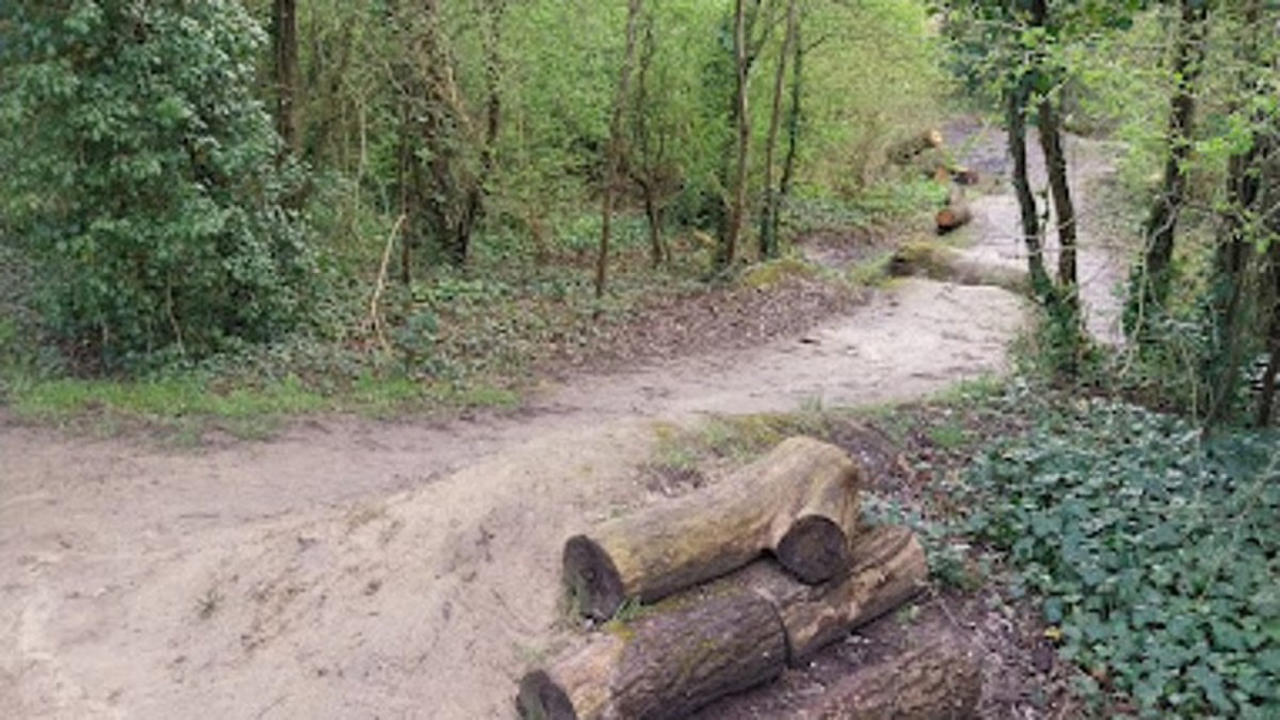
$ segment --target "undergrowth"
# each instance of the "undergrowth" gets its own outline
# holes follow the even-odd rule
[[[1115,401],[1093,399],[1048,408],[1030,432],[997,442],[971,466],[958,490],[970,512],[964,524],[967,531],[999,552],[1017,572],[1017,583],[1043,597],[1044,619],[1060,629],[1060,654],[1090,670],[1087,690],[1100,697],[1112,692],[1133,697],[1137,714],[1146,717],[1188,716],[1275,717],[1280,710],[1280,478],[1280,457],[1274,433],[1234,432],[1205,440],[1197,428],[1182,420]]]

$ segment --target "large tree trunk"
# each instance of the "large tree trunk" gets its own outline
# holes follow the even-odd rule
[[[1209,3],[1199,0],[1181,0],[1181,11],[1176,52],[1172,73],[1176,81],[1176,88],[1170,102],[1167,155],[1162,186],[1145,227],[1146,245],[1138,302],[1142,303],[1140,311],[1144,319],[1166,305],[1170,287],[1170,276],[1178,215],[1185,202],[1189,158],[1193,147],[1192,132],[1195,110],[1196,84],[1204,63],[1204,36]],[[1140,341],[1145,333],[1138,332]]]
[[[772,551],[782,564],[804,581],[814,583],[830,579],[847,565],[850,538],[856,533],[858,518],[858,488],[865,483],[865,471],[837,447],[806,438],[791,438],[763,458],[709,488],[602,524],[588,533],[570,538],[564,550],[564,575],[583,615],[607,620],[629,598],[650,602],[746,565],[766,551]]]
[[[646,611],[640,620],[607,629],[547,668],[530,673],[523,679],[517,704],[523,717],[586,720],[598,718],[679,718],[714,700],[779,676],[785,667],[803,665],[819,648],[905,603],[921,589],[928,573],[923,550],[911,531],[903,528],[875,528],[859,538],[853,549],[855,564],[848,573],[817,588],[799,582],[770,560],[763,560],[707,586],[673,597]]]
[[[1247,328],[1252,298],[1248,295],[1249,274],[1255,258],[1253,229],[1260,203],[1265,203],[1263,166],[1274,148],[1266,128],[1269,117],[1257,112],[1251,119],[1256,126],[1247,149],[1230,157],[1227,164],[1226,203],[1221,218],[1208,297],[1216,328],[1211,337],[1213,342],[1206,358],[1203,400],[1206,425],[1211,427],[1221,422],[1230,411],[1239,385],[1242,356],[1249,341]],[[1259,0],[1253,0],[1242,7],[1243,35],[1234,50],[1238,68],[1234,84],[1243,97],[1235,102],[1237,113],[1258,90],[1257,80],[1259,68],[1264,66],[1260,35],[1265,35]],[[1148,272],[1142,294],[1136,297],[1149,305],[1151,276]]]
[[[606,166],[602,199],[602,225],[595,279],[595,293],[597,298],[603,297],[606,285],[614,200],[618,188],[623,148],[623,119],[628,96],[635,51],[637,28],[643,0],[629,0],[624,53],[610,126],[610,135],[606,155]]]
[[[770,121],[765,149],[764,172],[765,195],[760,219],[759,254],[761,259],[775,258],[779,255],[777,218],[779,210],[778,194],[774,187],[773,176],[775,154],[781,121],[787,62],[796,38],[798,18],[796,0],[789,0],[787,8],[787,28],[783,44],[779,54],[774,83]]]
[[[982,689],[982,674],[978,659],[953,636],[941,636],[915,648],[900,650],[871,664],[859,668],[827,689],[826,698],[815,716],[824,720],[878,720],[884,718],[899,720],[958,720],[978,717],[977,711]]]
[[[298,48],[296,0],[273,0],[272,35],[274,62],[274,76],[276,95],[276,127],[287,151],[294,153],[299,152],[299,137],[297,111],[298,97]]]

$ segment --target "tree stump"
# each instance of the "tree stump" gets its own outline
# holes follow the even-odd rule
[[[609,619],[627,598],[650,602],[746,565],[770,550],[781,564],[805,583],[818,583],[829,579],[847,567],[850,540],[856,532],[859,510],[857,491],[865,481],[865,472],[838,447],[800,436],[786,440],[764,457],[715,485],[670,502],[660,503],[623,518],[612,520],[567,541],[563,554],[564,576],[580,613],[593,619]]]

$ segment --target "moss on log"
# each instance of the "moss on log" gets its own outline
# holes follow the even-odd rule
[[[806,583],[821,583],[848,567],[850,541],[858,526],[858,489],[865,481],[865,471],[838,447],[799,436],[784,441],[769,454],[713,486],[669,502],[660,503],[623,518],[611,520],[567,541],[563,555],[564,576],[579,612],[589,617],[608,620],[629,597],[649,603],[746,565],[770,550],[781,564]]]
[[[801,583],[772,559],[764,559],[719,580],[669,598],[645,611],[644,617],[631,623],[616,623],[546,669],[532,672],[523,679],[517,703],[523,718],[589,720],[597,718],[680,718],[711,701],[777,677],[787,665],[799,666],[825,645],[905,603],[921,589],[928,573],[923,551],[916,536],[905,528],[878,527],[859,536],[852,549],[853,564],[844,575],[817,586]]]
[[[634,622],[613,627],[592,637],[584,646],[547,668],[527,674],[520,685],[516,709],[525,720],[595,720],[605,718],[651,719],[680,718],[717,699],[773,679],[785,669],[787,658],[786,634],[773,607],[766,599],[745,592],[704,598],[698,602],[676,604]]]

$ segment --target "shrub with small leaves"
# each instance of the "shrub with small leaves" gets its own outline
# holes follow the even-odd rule
[[[199,358],[240,344],[275,339],[309,316],[316,268],[305,226],[288,201],[298,181],[277,159],[280,146],[267,113],[254,95],[258,49],[266,36],[240,3],[225,0],[136,2],[117,0],[17,1],[0,6],[0,187],[0,241],[18,246],[38,267],[46,331],[71,357],[100,370],[130,369],[177,356]]]

